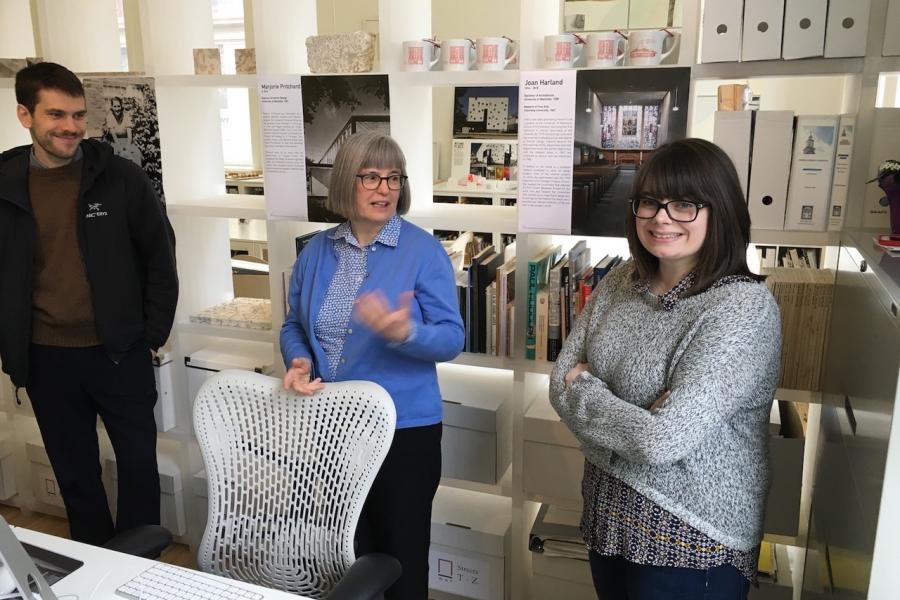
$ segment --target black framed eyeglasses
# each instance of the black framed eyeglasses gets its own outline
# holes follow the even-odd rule
[[[678,222],[693,222],[698,216],[700,209],[707,207],[708,203],[689,200],[673,200],[665,202],[648,195],[643,195],[631,199],[632,211],[635,217],[643,219],[651,219],[655,217],[660,209],[664,209],[672,220]]]
[[[388,189],[394,191],[398,191],[402,189],[408,179],[407,175],[393,174],[386,176],[381,176],[376,173],[356,174],[360,180],[364,189],[372,191],[378,189],[382,181],[386,181]]]

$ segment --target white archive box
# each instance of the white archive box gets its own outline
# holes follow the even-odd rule
[[[857,57],[865,55],[866,49],[870,10],[870,0],[829,0],[826,27],[824,57]],[[892,32],[892,36],[896,36],[896,32]]]
[[[785,0],[784,25],[782,47],[782,59],[792,59],[823,56],[824,48],[826,19],[828,0]]]
[[[157,452],[160,489],[160,505],[161,509],[160,524],[165,527],[175,536],[184,535],[186,528],[182,472],[176,461],[165,452]],[[115,515],[118,492],[118,474],[116,457],[112,455],[105,459],[107,477],[106,490],[111,510]]]
[[[900,30],[900,0],[889,0],[885,26],[885,33],[882,54],[885,56],[895,56],[900,55],[900,36],[895,33]]]
[[[588,558],[588,552],[583,540],[580,527],[581,512],[563,509],[543,503],[538,513],[529,535],[529,546],[532,567],[531,590],[531,598],[538,600],[549,600],[559,598],[570,600],[596,600],[596,593],[593,585]]]
[[[498,483],[511,463],[511,423],[510,412],[511,404],[508,400],[512,391],[512,376],[510,372],[492,369],[481,369],[449,364],[438,365],[438,377],[443,399],[442,476],[452,478],[491,484]]]
[[[753,135],[753,122],[756,111],[745,110],[743,111],[716,111],[714,117],[714,142],[724,150],[731,159],[736,169],[745,201],[748,194],[748,187],[750,168],[751,146]]]
[[[477,600],[503,600],[509,597],[509,577],[510,573],[512,504],[510,498],[440,485],[433,501],[431,522],[431,544],[429,552],[429,597],[435,600],[447,600],[455,598],[471,598]]]
[[[741,61],[747,61],[781,59],[781,49],[783,32],[784,4],[785,0],[751,0],[744,3],[741,51]]]
[[[741,33],[743,0],[707,0],[704,4],[702,22],[702,36],[701,63],[722,62],[735,62],[741,60]]]
[[[769,230],[782,230],[784,226],[788,189],[793,138],[794,115],[793,111],[757,111],[754,128],[752,158],[752,168],[747,199],[750,215],[754,228]]]
[[[186,367],[189,405],[192,409],[196,395],[204,381],[213,375],[223,370],[234,369],[252,371],[259,373],[268,374],[272,372],[273,356],[273,346],[269,343],[238,340],[223,340],[208,345],[185,356],[184,361]]]
[[[527,497],[553,503],[561,507],[580,510],[582,505],[581,485],[584,469],[584,457],[578,441],[571,432],[562,422],[550,404],[549,399],[545,396],[536,398],[526,412],[524,420],[524,490]]]
[[[13,446],[8,434],[0,435],[0,500],[7,500],[16,495],[18,491],[15,478],[15,459],[13,455]]]
[[[173,383],[173,360],[170,352],[158,352],[152,359],[157,392],[157,401],[154,407],[154,415],[158,432],[168,431],[174,428],[176,424],[175,407],[175,399]]]
[[[44,443],[39,437],[26,442],[26,455],[29,460],[32,486],[35,499],[43,503],[61,508],[65,508],[58,484],[45,449]]]

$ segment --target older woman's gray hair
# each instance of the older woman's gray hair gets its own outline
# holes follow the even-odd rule
[[[402,175],[406,175],[406,161],[401,149],[395,140],[389,136],[378,132],[365,132],[352,135],[343,144],[336,154],[329,185],[329,191],[325,208],[351,220],[356,214],[356,195],[357,175],[364,169],[399,169]],[[410,207],[411,197],[408,185],[404,185],[399,194],[397,209],[397,213],[401,215],[406,214]]]

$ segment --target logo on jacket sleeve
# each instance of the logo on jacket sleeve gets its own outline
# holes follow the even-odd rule
[[[108,212],[101,210],[102,203],[88,203],[88,210],[86,216],[87,219],[108,216]]]

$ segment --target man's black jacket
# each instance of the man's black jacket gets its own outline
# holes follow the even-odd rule
[[[167,340],[173,323],[178,295],[174,234],[162,203],[157,197],[148,178],[138,166],[113,154],[109,145],[86,139],[81,145],[84,161],[77,216],[77,228],[80,251],[86,268],[98,336],[107,352],[114,359],[142,342],[156,349]],[[31,145],[12,149],[0,155],[0,363],[17,387],[24,386],[27,378],[31,330],[36,228],[28,193],[28,175]]]

